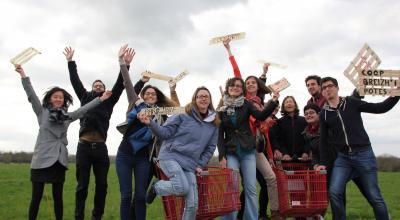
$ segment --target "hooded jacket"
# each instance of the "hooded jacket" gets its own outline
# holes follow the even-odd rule
[[[327,165],[328,161],[328,154],[326,148],[330,146],[334,147],[337,152],[346,153],[355,152],[371,147],[371,143],[364,127],[362,118],[361,117],[361,112],[372,113],[376,114],[380,113],[384,113],[392,109],[399,100],[400,97],[390,97],[379,103],[371,103],[350,96],[346,97],[340,97],[340,101],[337,108],[330,107],[327,102],[319,114],[320,120],[320,143],[321,165]]]

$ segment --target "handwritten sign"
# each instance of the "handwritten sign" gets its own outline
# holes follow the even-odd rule
[[[400,92],[399,88],[400,82],[400,71],[392,70],[361,70],[361,71],[357,88],[361,96],[368,95],[377,95],[386,96],[391,95],[400,96]],[[389,91],[394,90],[391,92]]]
[[[177,82],[184,78],[185,76],[189,74],[190,73],[186,70],[185,70],[179,74],[173,79],[170,81],[169,82],[170,86],[174,86]]]
[[[231,39],[231,41],[236,40],[244,39],[246,34],[245,32],[239,32],[241,33],[237,33],[223,36],[215,37],[211,39],[210,38],[209,45],[216,44],[222,42],[227,39]]]
[[[359,80],[359,72],[364,69],[368,70],[371,69],[376,69],[379,65],[381,62],[381,60],[375,52],[365,43],[357,55],[345,70],[344,74],[353,84],[353,85],[357,87]]]
[[[265,60],[259,60],[256,62],[263,64],[269,64],[270,67],[275,67],[281,69],[286,69],[287,67],[287,65],[281,64],[276,63]]]
[[[157,107],[155,108],[145,108],[141,110],[141,113],[143,113],[147,116],[151,116],[156,115],[156,116],[163,115],[171,115],[183,113],[185,112],[185,108],[183,107]]]
[[[169,81],[173,79],[173,77],[168,76],[152,72],[146,70],[146,71],[141,74],[143,76],[145,76],[151,78],[167,81]]]
[[[37,54],[42,54],[39,51],[32,47],[26,49],[16,56],[10,60],[11,63],[15,65],[21,65],[25,63],[31,59],[31,58]]]
[[[289,87],[290,85],[290,84],[286,78],[284,76],[283,78],[272,84],[267,86],[267,88],[268,88],[273,92],[279,92]]]

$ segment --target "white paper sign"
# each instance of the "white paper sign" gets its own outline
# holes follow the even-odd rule
[[[185,112],[185,108],[183,107],[159,107],[155,108],[145,108],[141,110],[141,113],[143,113],[147,116],[160,115],[171,115],[183,113]]]
[[[284,76],[283,78],[272,84],[267,86],[267,88],[268,88],[273,92],[279,92],[289,87],[290,85],[290,84]]]
[[[259,60],[256,62],[263,64],[269,64],[270,67],[274,67],[282,69],[286,69],[287,67],[287,65],[281,64],[276,63],[265,60]]]

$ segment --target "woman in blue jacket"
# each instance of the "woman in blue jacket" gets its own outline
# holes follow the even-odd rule
[[[198,202],[198,196],[196,178],[196,173],[200,173],[211,158],[216,148],[218,136],[218,128],[219,120],[212,104],[211,94],[207,88],[203,87],[198,87],[195,92],[190,103],[185,108],[185,113],[173,116],[168,119],[163,126],[158,125],[155,121],[142,114],[138,116],[141,122],[147,124],[153,133],[158,137],[164,140],[158,157],[161,169],[167,176],[170,180],[169,181],[161,180],[155,183],[149,191],[147,199],[150,204],[154,199],[155,195],[167,196],[168,195],[185,196],[185,207],[182,219],[189,220],[195,219]]]

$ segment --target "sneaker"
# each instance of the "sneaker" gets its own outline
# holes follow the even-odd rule
[[[156,198],[157,194],[155,190],[155,183],[158,181],[153,181],[150,188],[149,189],[146,196],[146,202],[147,204],[151,204],[154,200]]]

